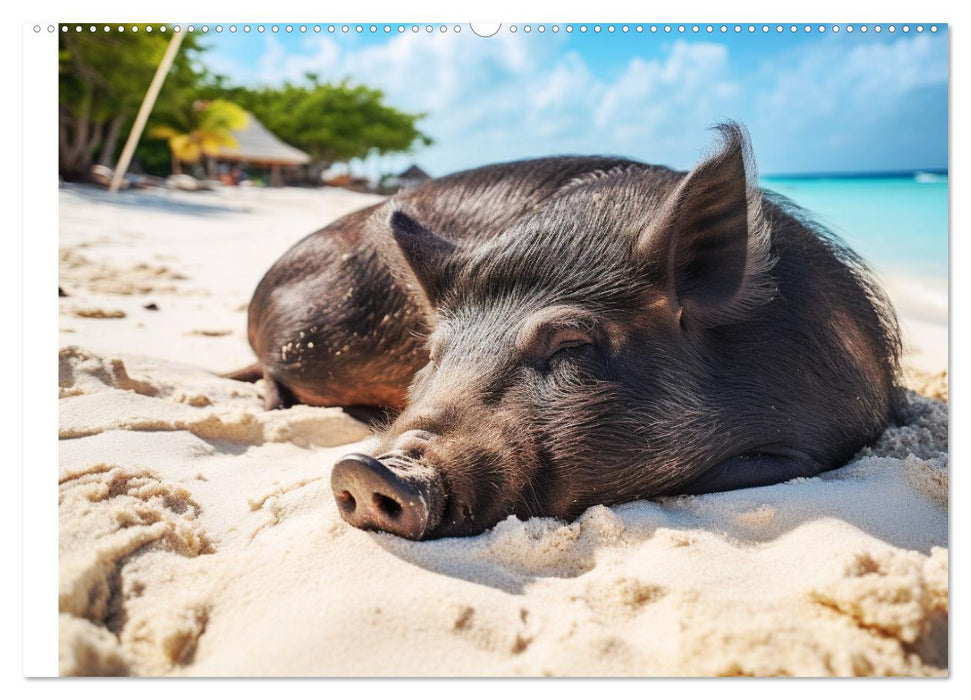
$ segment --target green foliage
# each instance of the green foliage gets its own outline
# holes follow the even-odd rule
[[[203,155],[214,156],[218,154],[222,146],[233,147],[238,145],[232,132],[245,128],[249,120],[248,114],[242,107],[226,100],[217,99],[209,101],[199,100],[193,103],[186,119],[178,121],[178,126],[157,126],[149,130],[150,137],[165,139],[174,157],[180,161],[190,163],[198,162]]]
[[[122,33],[112,24],[110,32],[103,32],[100,24],[97,31],[59,32],[59,92],[61,173],[66,176],[83,176],[97,155],[104,162],[112,164],[171,37],[171,32],[145,31],[146,25],[137,25],[139,30],[133,33],[129,24]],[[195,36],[186,35],[156,104],[155,114],[161,115],[181,108],[188,96],[196,90],[204,75],[193,67],[194,56],[199,50]]]
[[[352,84],[347,80],[337,83],[319,83],[316,75],[308,74],[309,85],[285,84],[278,88],[228,88],[222,83],[208,88],[215,94],[221,94],[249,110],[271,131],[284,141],[309,153],[313,159],[328,164],[376,154],[407,152],[418,146],[431,144],[432,140],[417,128],[417,123],[427,115],[405,113],[386,104],[384,94],[379,90]]]
[[[61,108],[74,117],[89,117],[103,122],[115,112],[137,107],[139,88],[143,94],[165,49],[168,37],[161,34],[104,32],[95,32],[62,32],[59,36],[59,99]]]
[[[130,170],[132,172],[137,172],[160,177],[165,177],[172,173],[172,163],[171,152],[167,143],[163,140],[149,139],[143,139],[138,146]]]

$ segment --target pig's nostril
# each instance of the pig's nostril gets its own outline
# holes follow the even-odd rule
[[[372,499],[374,507],[393,520],[397,520],[401,516],[403,509],[400,503],[388,496],[378,493],[374,493]]]
[[[356,500],[350,492],[346,490],[343,490],[335,495],[339,507],[341,511],[348,514],[352,514],[356,508]]]
[[[356,453],[345,456],[334,465],[331,476],[331,484],[335,500],[341,517],[355,527],[381,530],[411,539],[420,539],[439,523],[444,507],[444,494],[436,474],[429,469],[396,465],[392,462],[385,463],[368,455]]]

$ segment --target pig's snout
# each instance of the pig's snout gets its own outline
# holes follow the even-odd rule
[[[364,454],[353,453],[345,456],[334,466],[331,478],[332,489],[340,512],[345,521],[358,528],[380,530],[412,540],[421,540],[438,525],[444,511],[444,494],[440,477],[430,468],[391,456],[380,460]]]

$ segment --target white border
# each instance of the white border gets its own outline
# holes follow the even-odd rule
[[[24,518],[23,561],[24,674],[30,676],[57,674],[57,497],[57,380],[55,366],[58,347],[58,306],[54,290],[57,285],[58,235],[57,58],[58,42],[56,32],[34,32],[31,25],[23,25],[24,78],[23,87],[23,269],[23,383],[22,410],[24,443],[32,445],[27,460],[22,462]],[[53,655],[38,655],[37,650],[50,647],[52,629],[55,648]]]
[[[55,0],[34,0],[20,11],[31,15],[21,21],[37,19],[95,22],[242,22],[286,23],[335,22],[495,22],[600,22],[676,22],[737,23],[763,22],[802,23],[865,22],[952,23],[958,18],[955,3],[944,0],[882,0],[879,4],[846,0],[815,0],[797,5],[776,0],[735,0],[731,3],[715,0],[697,0],[692,3],[646,3],[629,0],[599,0],[585,3],[556,0],[491,0],[479,4],[458,3],[453,0],[372,0],[366,3],[309,3],[298,0],[277,0],[270,4],[248,6],[227,0],[213,0],[203,3],[191,0],[174,0],[154,6],[115,0],[66,5]]]

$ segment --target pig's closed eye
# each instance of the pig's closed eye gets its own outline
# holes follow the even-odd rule
[[[548,370],[552,368],[553,364],[560,360],[565,360],[580,354],[592,347],[593,343],[591,338],[583,334],[568,332],[569,333],[558,334],[547,347],[546,355],[542,363],[544,369]]]
[[[566,359],[574,355],[578,355],[588,348],[593,346],[591,343],[578,343],[576,344],[564,345],[560,347],[548,357],[546,362],[547,366],[551,366],[555,362],[561,359]]]

